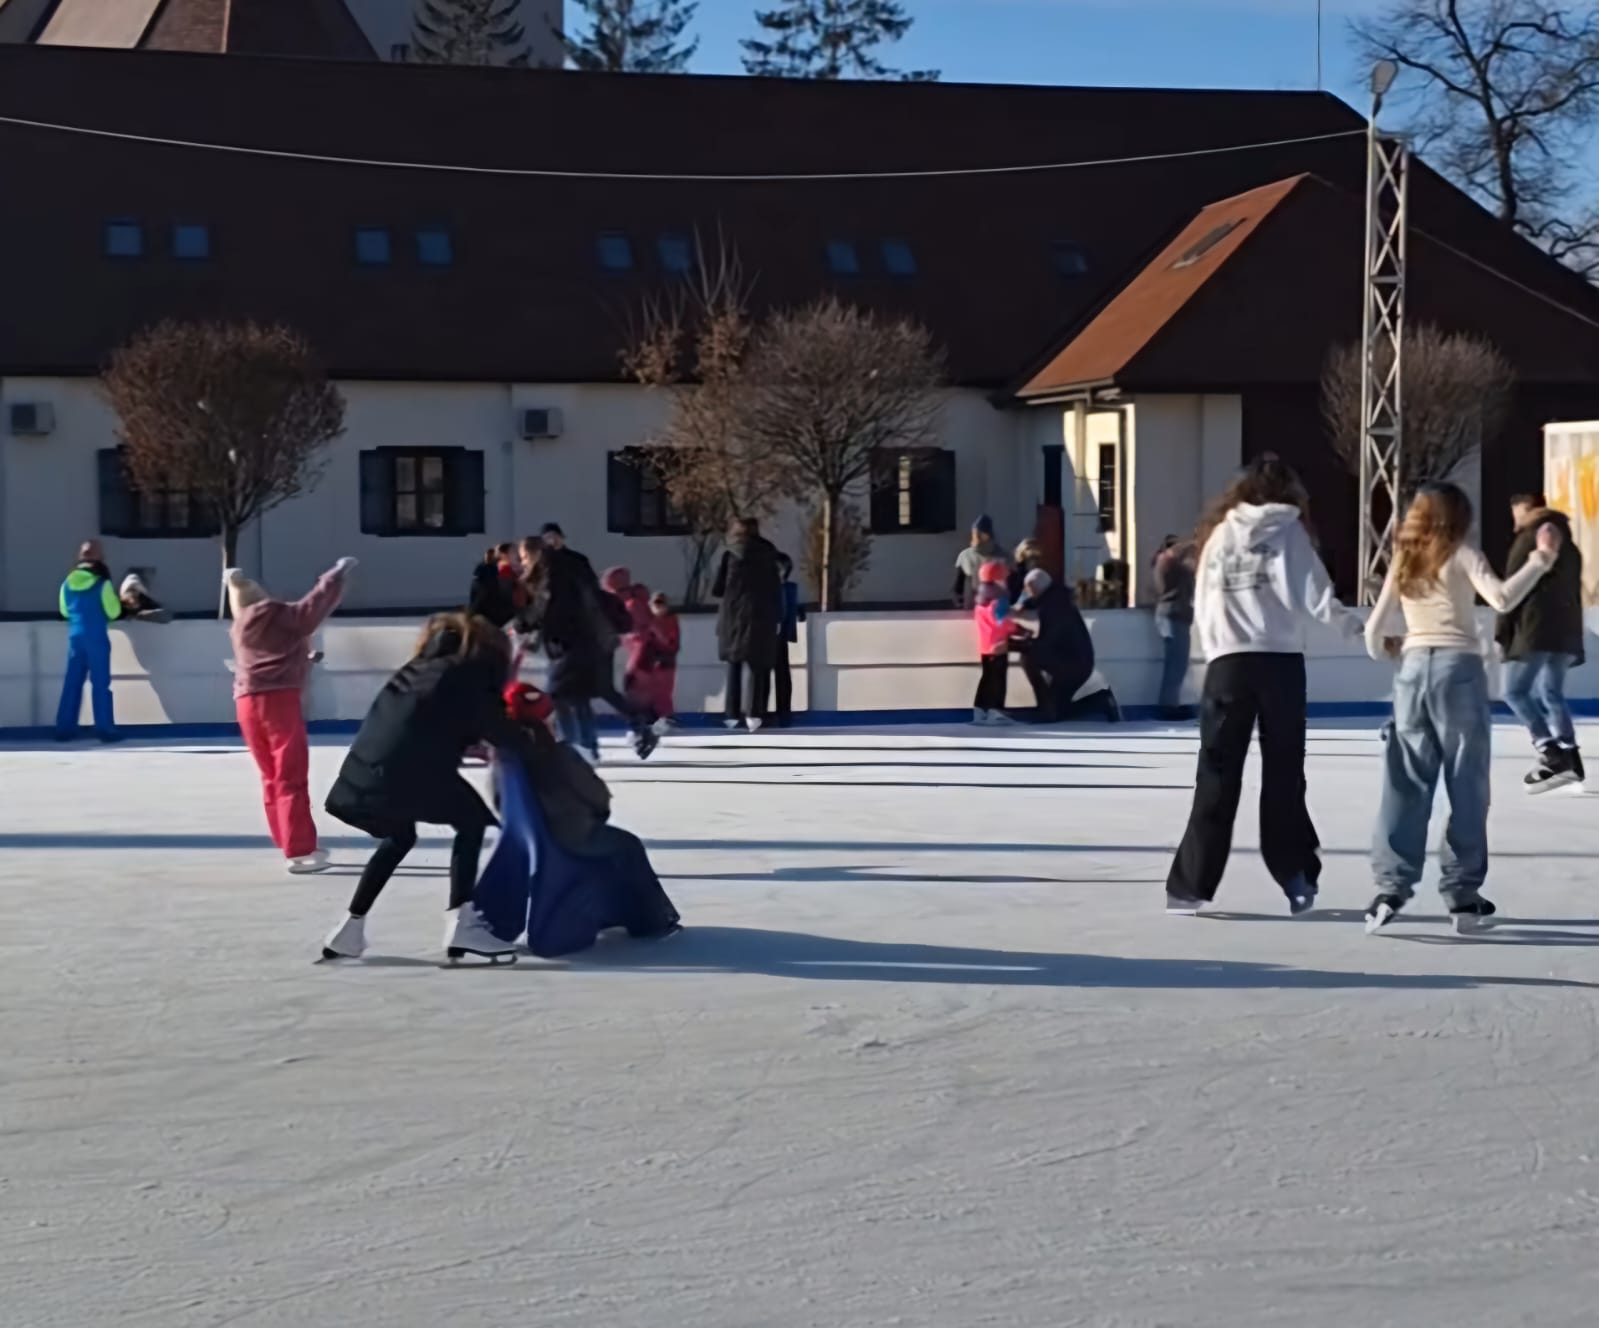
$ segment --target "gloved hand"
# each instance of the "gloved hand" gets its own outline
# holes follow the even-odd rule
[[[344,556],[337,560],[332,570],[341,576],[345,576],[358,565],[358,559],[352,556]]]

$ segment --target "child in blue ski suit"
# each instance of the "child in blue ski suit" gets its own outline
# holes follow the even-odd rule
[[[118,742],[113,710],[108,623],[122,616],[122,604],[103,561],[104,553],[98,542],[90,540],[80,547],[77,564],[64,580],[59,593],[59,612],[68,621],[68,661],[54,731],[57,741],[70,741],[77,736],[83,685],[90,682],[95,732],[102,742]]]

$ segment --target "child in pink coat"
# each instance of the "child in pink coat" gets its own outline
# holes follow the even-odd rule
[[[981,664],[981,672],[974,703],[973,723],[985,725],[1005,725],[1015,723],[1005,712],[1010,642],[1031,635],[1014,615],[1007,590],[1008,566],[1002,561],[991,561],[981,566],[974,613]]]
[[[308,792],[308,742],[301,697],[312,663],[311,637],[339,603],[353,558],[343,558],[300,600],[292,602],[275,599],[237,568],[227,571],[227,588],[233,619],[230,633],[235,661],[234,692],[238,722],[261,777],[266,818],[274,842],[287,859],[290,874],[318,873],[328,866],[328,853],[319,847]]]

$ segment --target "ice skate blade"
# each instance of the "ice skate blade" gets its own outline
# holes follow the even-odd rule
[[[348,962],[359,962],[360,956],[342,954],[324,946],[319,957],[313,963],[318,964]]]
[[[460,947],[449,947],[446,951],[446,966],[453,967],[462,966],[464,961],[471,959],[484,961],[480,964],[473,964],[465,966],[482,967],[506,966],[516,963],[519,957],[516,951],[488,952]]]
[[[1526,786],[1527,796],[1538,797],[1563,789],[1581,786],[1581,782],[1573,771],[1552,776],[1548,779],[1536,784]]]
[[[1453,920],[1454,931],[1457,935],[1468,936],[1483,934],[1494,929],[1497,919],[1493,917],[1483,917],[1476,915],[1454,915]]]

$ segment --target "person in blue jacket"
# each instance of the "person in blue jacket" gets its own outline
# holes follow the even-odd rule
[[[108,624],[121,616],[122,606],[97,540],[81,544],[76,565],[64,580],[59,592],[59,612],[68,621],[68,662],[54,729],[57,741],[69,741],[77,737],[83,685],[90,682],[95,732],[102,742],[118,742],[113,709]]]
[[[799,589],[792,578],[793,560],[787,553],[778,553],[778,567],[781,578],[777,649],[772,676],[775,699],[774,719],[777,727],[789,727],[792,723],[792,704],[793,688],[789,648],[798,641],[798,626],[807,619],[799,595]]]

